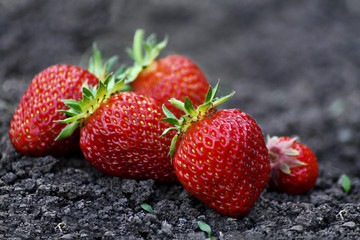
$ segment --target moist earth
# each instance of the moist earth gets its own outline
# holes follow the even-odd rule
[[[356,0],[311,0],[295,1],[267,0],[209,1],[175,0],[161,1],[157,0],[91,1],[0,0],[0,219],[0,239],[204,239],[208,236],[198,228],[197,221],[204,221],[210,226],[215,239],[360,239],[360,161],[359,156],[360,136],[359,132],[360,106],[360,3]],[[318,158],[320,174],[316,186],[309,192],[296,196],[276,193],[266,188],[249,214],[238,219],[222,216],[186,192],[180,184],[159,184],[151,180],[137,181],[105,175],[88,164],[81,154],[60,158],[23,156],[14,150],[8,137],[9,123],[22,95],[36,73],[53,64],[64,63],[86,67],[92,43],[97,42],[105,57],[118,54],[122,63],[132,64],[125,52],[126,47],[131,46],[133,34],[137,28],[143,28],[149,33],[154,32],[161,38],[169,35],[169,45],[160,55],[180,54],[191,58],[204,72],[212,85],[221,80],[220,96],[235,90],[236,94],[222,108],[238,108],[252,116],[259,124],[264,134],[297,136],[312,149]],[[347,174],[352,182],[349,194],[344,192],[339,181],[342,174]],[[152,214],[140,207],[145,202],[154,208]]]

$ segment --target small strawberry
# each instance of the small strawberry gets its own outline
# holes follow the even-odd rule
[[[133,50],[128,51],[130,55],[134,58],[135,62],[134,66],[138,71],[138,75],[134,82],[131,85],[134,89],[136,93],[151,97],[153,98],[161,104],[165,104],[167,108],[171,110],[178,118],[182,115],[181,111],[172,105],[168,100],[171,98],[175,98],[182,101],[184,101],[187,96],[197,106],[204,102],[209,85],[204,75],[197,65],[196,65],[189,59],[185,57],[177,55],[172,55],[155,61],[161,49],[165,47],[167,43],[167,39],[157,44],[154,35],[150,35],[147,41],[143,42],[144,31],[140,30],[135,33]],[[145,55],[142,54],[142,47],[145,51]]]
[[[64,109],[65,105],[62,101],[64,99],[80,99],[83,85],[88,85],[92,86],[97,85],[99,80],[95,75],[88,71],[76,66],[66,65],[54,65],[44,70],[35,76],[27,90],[22,97],[13,117],[10,125],[9,136],[12,143],[16,150],[26,155],[42,156],[49,155],[60,156],[79,149],[78,141],[79,139],[79,133],[75,134],[70,138],[60,141],[54,140],[64,127],[65,124],[53,121],[67,118],[65,114],[57,110]],[[117,58],[110,58],[101,69],[102,61],[100,53],[94,44],[94,57],[90,60],[89,69],[94,71],[101,78],[110,68]]]
[[[267,146],[271,163],[271,176],[269,184],[271,188],[279,192],[295,195],[304,193],[310,190],[316,183],[318,175],[318,165],[317,160],[313,152],[304,144],[297,142],[295,138],[287,137],[271,137],[267,136]]]
[[[237,217],[248,213],[268,183],[270,175],[270,163],[263,135],[259,126],[250,116],[238,109],[229,109],[216,111],[214,107],[230,98],[232,94],[219,99],[215,97],[218,88],[218,84],[213,91],[210,87],[205,102],[195,110],[190,100],[187,97],[184,103],[174,99],[169,100],[187,114],[178,120],[164,105],[163,109],[168,118],[164,120],[176,126],[169,129],[177,129],[178,133],[173,139],[171,150],[173,157],[175,172],[179,180],[187,191],[222,214]]]
[[[161,107],[151,98],[131,92],[123,92],[117,93],[124,81],[110,77],[105,82],[100,84],[98,89],[83,89],[83,99],[78,102],[74,101],[65,101],[72,107],[69,115],[73,115],[71,118],[60,121],[64,123],[70,123],[59,136],[59,139],[70,136],[73,131],[79,126],[81,127],[80,134],[80,147],[87,161],[95,167],[105,173],[118,176],[123,178],[142,179],[152,179],[163,182],[173,182],[177,180],[170,159],[169,150],[171,142],[171,137],[162,136],[162,132],[170,125],[160,120],[164,117]]]

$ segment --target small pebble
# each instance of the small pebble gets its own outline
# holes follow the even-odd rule
[[[352,228],[356,227],[356,226],[355,222],[351,221],[345,223],[341,226],[346,227]]]
[[[6,184],[10,184],[14,182],[15,181],[17,177],[13,172],[10,172],[6,174],[2,177],[2,179]]]
[[[303,227],[302,225],[296,225],[292,227],[291,226],[290,230],[294,230],[297,231],[302,232],[304,228]]]
[[[60,239],[64,239],[69,240],[76,239],[75,235],[74,235],[70,233],[71,234],[66,234],[61,237]]]
[[[24,185],[25,190],[28,191],[33,191],[35,189],[36,185],[36,181],[32,179],[26,179]]]

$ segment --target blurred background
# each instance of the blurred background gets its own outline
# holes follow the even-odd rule
[[[171,54],[179,54],[191,58],[204,72],[210,83],[214,84],[220,79],[222,84],[220,95],[235,90],[237,94],[222,107],[236,107],[248,113],[259,123],[265,135],[297,135],[314,150],[322,167],[337,167],[349,174],[359,175],[360,163],[358,146],[360,141],[359,128],[360,110],[360,29],[360,0],[302,0],[239,0],[235,1],[151,0],[61,0],[0,0],[0,106],[1,134],[7,134],[9,122],[21,96],[36,74],[51,65],[62,63],[86,66],[93,42],[97,42],[105,58],[117,54],[121,63],[132,64],[124,49],[131,46],[134,32],[138,28],[142,28],[148,33],[156,33],[160,40],[166,35],[170,38],[167,48],[161,53],[161,57]]]

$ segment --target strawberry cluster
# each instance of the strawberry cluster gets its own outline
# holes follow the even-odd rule
[[[190,59],[175,54],[156,61],[160,51],[167,45],[167,39],[157,43],[155,36],[151,35],[144,41],[144,31],[138,30],[135,34],[133,48],[128,51],[134,62],[131,67],[124,67],[113,73],[111,69],[116,61],[114,56],[104,63],[99,51],[94,44],[94,54],[90,61],[88,71],[77,66],[63,65],[53,65],[35,76],[20,102],[11,122],[9,134],[13,146],[22,154],[38,156],[50,155],[59,156],[71,153],[80,149],[88,162],[104,173],[124,178],[141,179],[153,179],[160,182],[173,182],[180,181],[187,191],[222,214],[237,217],[248,213],[267,185],[278,191],[293,194],[300,194],[314,187],[318,174],[316,158],[309,148],[290,137],[269,137],[266,145],[260,126],[250,116],[238,109],[226,109],[218,110],[217,106],[230,98],[234,93],[220,98],[216,97],[219,84],[212,88],[199,68]]]

